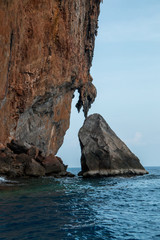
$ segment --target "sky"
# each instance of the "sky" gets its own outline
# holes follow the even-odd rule
[[[97,89],[97,96],[96,100],[93,104],[89,114],[97,113],[101,114],[119,138],[125,142],[132,152],[137,155],[143,166],[160,166],[160,113],[159,109],[160,105],[160,13],[160,0],[104,0],[100,10],[98,35],[96,39],[95,49],[91,72],[93,79],[93,83]],[[80,159],[81,153],[78,138],[78,132],[83,124],[84,119],[83,112],[78,114],[75,105],[78,98],[78,93],[72,103],[70,127],[65,136],[63,145],[57,153],[69,167],[80,167]]]

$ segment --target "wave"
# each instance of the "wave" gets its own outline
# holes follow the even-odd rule
[[[17,181],[13,181],[9,180],[4,177],[0,176],[0,184],[7,183],[19,183]]]
[[[0,183],[5,182],[9,182],[9,180],[8,180],[4,177],[0,176]]]

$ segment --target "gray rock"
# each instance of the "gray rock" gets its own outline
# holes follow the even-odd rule
[[[148,173],[141,164],[139,160],[128,148],[117,136],[112,130],[100,114],[94,114],[87,117],[82,127],[79,132],[79,139],[81,147],[81,163],[82,171],[78,174],[84,177],[95,176],[107,176],[124,175],[128,176],[137,175],[142,175]]]

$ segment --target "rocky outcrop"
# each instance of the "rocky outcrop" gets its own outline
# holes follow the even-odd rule
[[[147,172],[143,167],[138,159],[128,148],[116,135],[109,126],[100,114],[94,114],[87,117],[82,127],[79,132],[79,140],[80,142],[82,155],[81,156],[81,163],[82,171],[78,174],[85,177],[96,176],[112,176],[121,175],[125,176],[140,175],[146,174]]]
[[[60,158],[53,155],[52,154],[47,157],[43,157],[41,152],[38,148],[34,147],[32,147],[28,149],[24,146],[19,144],[18,142],[12,140],[10,144],[8,144],[8,147],[0,146],[0,174],[3,175],[7,176],[11,178],[24,177],[35,177],[48,176],[61,177],[65,176],[72,177],[75,175],[66,171],[67,167],[67,166],[63,164],[62,160]]]
[[[28,149],[35,145],[41,151],[43,156],[55,155],[62,144],[65,133],[69,126],[71,104],[74,92],[77,88],[80,97],[77,106],[78,111],[82,108],[86,117],[89,109],[96,96],[96,90],[92,83],[92,78],[90,75],[90,69],[93,55],[95,36],[97,33],[97,23],[99,11],[100,0],[47,0],[43,1],[35,0],[1,0],[0,3],[0,91],[0,127],[1,131],[0,138],[0,143],[6,146],[13,139],[19,142]],[[36,165],[33,160],[31,165]],[[42,175],[44,171],[40,171]]]

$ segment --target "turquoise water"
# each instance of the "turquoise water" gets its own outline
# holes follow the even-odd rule
[[[160,167],[146,168],[150,173],[149,175],[127,178],[119,177],[115,178],[83,179],[79,177],[58,179],[51,178],[33,179],[14,182],[5,182],[3,178],[0,178],[0,240],[19,240],[28,239],[43,240],[52,239],[56,240],[75,239],[97,239],[113,240],[111,239],[124,240],[160,240]],[[77,173],[80,169],[70,169],[73,173]]]

